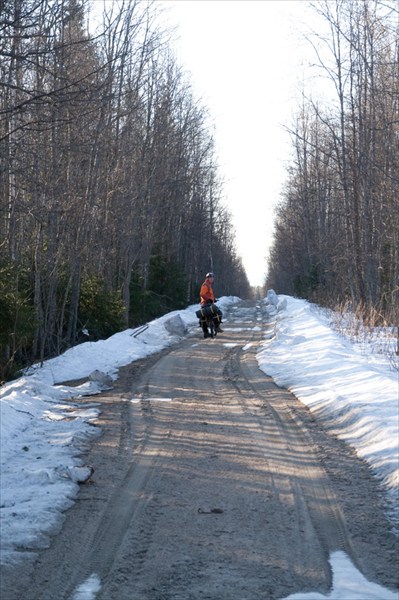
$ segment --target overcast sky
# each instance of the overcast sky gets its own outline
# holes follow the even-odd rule
[[[225,202],[232,212],[237,236],[237,248],[252,285],[263,285],[266,268],[266,258],[272,237],[273,211],[286,177],[286,167],[290,154],[289,136],[284,129],[285,125],[290,126],[300,103],[299,91],[303,77],[303,68],[312,52],[299,33],[304,30],[303,21],[309,20],[306,3],[302,0],[156,0],[166,8],[164,18],[172,26],[177,26],[175,48],[178,63],[191,74],[190,78],[195,94],[200,96],[209,110],[214,128],[221,175],[224,180]]]

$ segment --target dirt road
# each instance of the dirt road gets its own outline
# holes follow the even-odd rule
[[[114,390],[97,398],[103,407],[99,423],[104,431],[88,453],[87,462],[95,467],[93,482],[82,486],[76,505],[67,512],[64,526],[48,550],[42,551],[35,567],[8,574],[15,583],[5,580],[1,600],[71,600],[78,585],[95,573],[102,584],[97,600],[274,600],[299,591],[328,592],[332,582],[328,558],[334,550],[344,550],[367,578],[395,590],[398,585],[396,566],[398,545],[383,514],[381,494],[367,467],[342,443],[327,434],[308,412],[289,392],[274,385],[258,368],[255,354],[269,324],[260,307],[253,303],[239,306],[228,315],[224,334],[213,340],[201,340],[199,329],[181,343],[156,356],[123,368]]]

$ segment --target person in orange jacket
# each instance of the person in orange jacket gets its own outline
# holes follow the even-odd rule
[[[206,273],[206,278],[201,287],[200,292],[200,300],[201,308],[209,304],[214,304],[215,300],[213,289],[214,276],[212,272]],[[212,318],[214,319],[216,333],[223,333],[223,331],[220,327],[220,324],[222,316],[222,312],[218,308],[218,315]],[[209,333],[206,321],[202,321],[202,326],[205,338],[209,337]]]

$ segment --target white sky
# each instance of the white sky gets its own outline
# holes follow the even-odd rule
[[[300,102],[298,89],[302,84],[303,73],[302,65],[311,52],[310,46],[305,43],[299,33],[302,21],[307,18],[307,6],[304,0],[156,0],[166,8],[165,21],[177,27],[175,49],[178,63],[189,72],[194,93],[202,98],[204,104],[209,110],[215,130],[215,138],[220,167],[220,174],[225,181],[225,202],[231,211],[236,232],[238,253],[242,258],[251,285],[262,285],[267,268],[266,259],[272,236],[273,208],[277,201],[286,177],[285,168],[290,156],[289,137],[283,125],[291,125]]]

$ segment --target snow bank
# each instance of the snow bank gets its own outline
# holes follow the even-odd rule
[[[398,463],[399,441],[398,397],[399,386],[398,375],[392,368],[387,358],[381,355],[368,354],[333,331],[328,317],[317,307],[305,301],[285,296],[277,296],[270,291],[265,301],[273,326],[273,331],[263,343],[257,357],[261,369],[273,378],[278,385],[289,389],[334,433],[356,449],[358,455],[368,462],[376,474],[391,493],[397,494],[399,485],[399,467]]]

